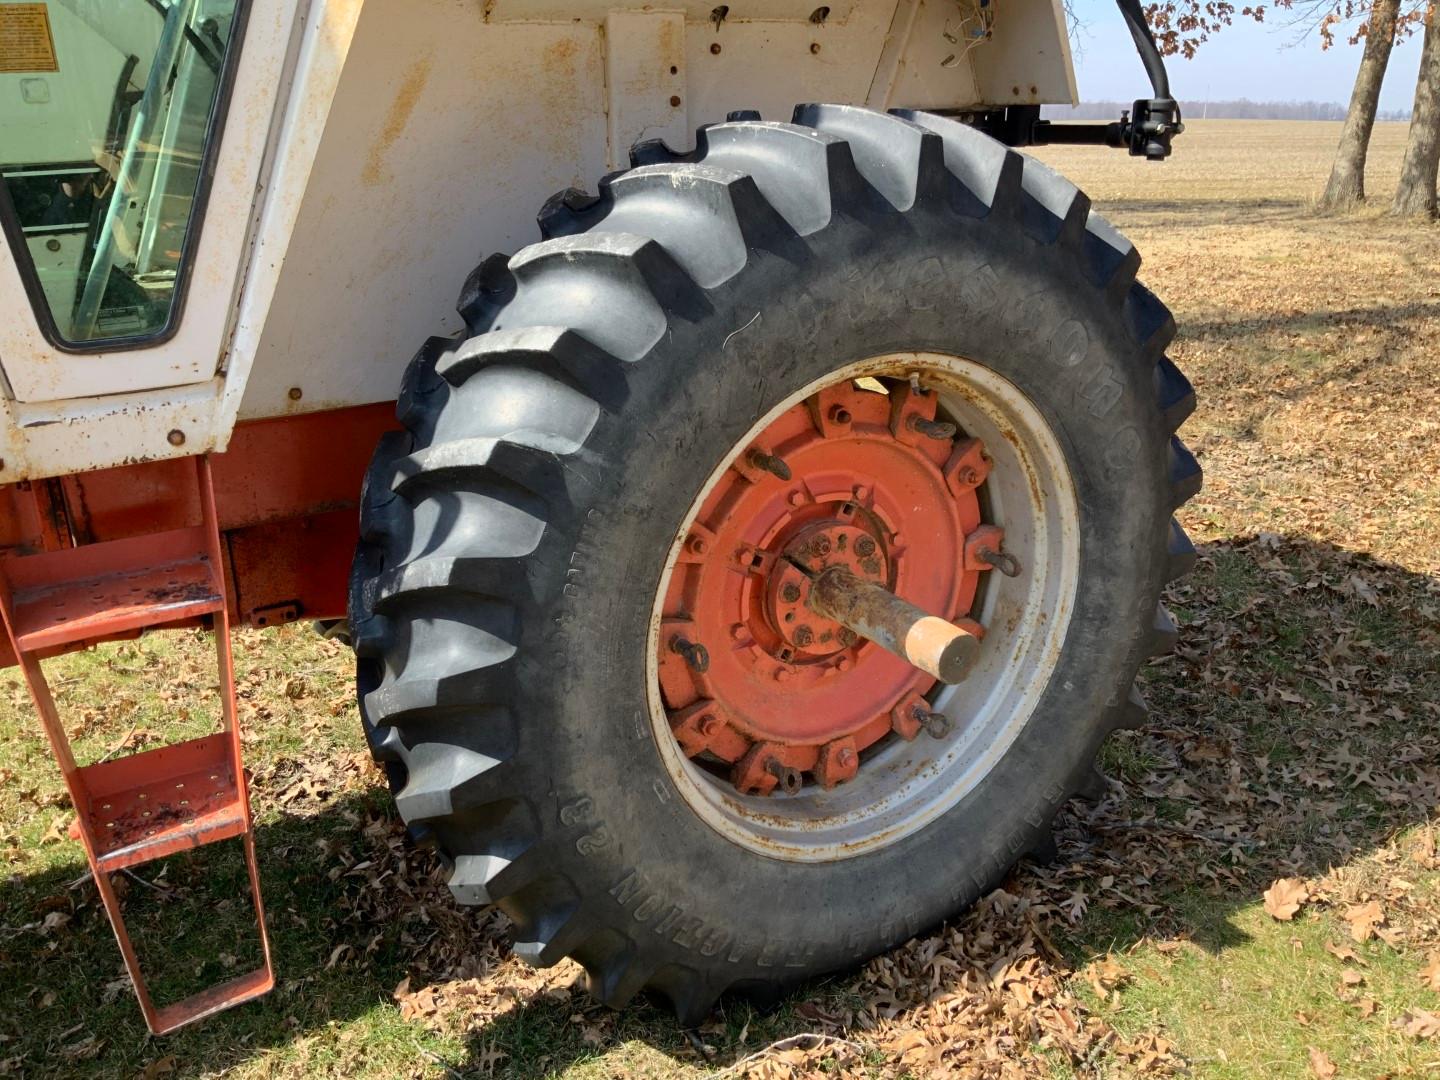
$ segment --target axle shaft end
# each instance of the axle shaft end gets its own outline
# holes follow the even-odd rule
[[[833,567],[812,577],[812,587],[805,604],[813,611],[870,640],[945,683],[958,683],[970,671],[979,655],[979,639],[976,632],[929,613],[905,601],[877,583],[859,578],[844,569]]]
[[[979,639],[964,629],[938,617],[927,615],[912,624],[904,638],[902,655],[947,684],[955,684],[963,680],[973,667],[980,653]]]

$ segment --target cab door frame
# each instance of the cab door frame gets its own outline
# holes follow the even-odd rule
[[[247,22],[225,109],[201,233],[193,253],[188,291],[175,333],[165,340],[141,340],[102,351],[56,348],[43,333],[9,236],[0,241],[0,484],[224,450],[233,428],[239,399],[299,205],[363,0],[249,0]]]
[[[24,403],[115,395],[204,382],[215,374],[247,246],[253,204],[296,10],[296,0],[250,0],[242,38],[231,47],[239,51],[227,98],[217,102],[216,149],[206,205],[201,205],[193,229],[204,219],[189,265],[189,282],[177,322],[169,336],[88,351],[83,344],[62,347],[48,339],[41,325],[41,312],[48,319],[43,299],[28,290],[18,261],[29,254],[14,250],[7,234],[0,249],[0,310],[12,316],[0,321],[0,360],[12,399]]]
[[[217,102],[217,146],[198,242],[194,245],[182,310],[171,335],[98,350],[55,346],[43,332],[39,317],[46,301],[28,290],[19,260],[30,256],[14,250],[12,235],[0,236],[0,364],[4,382],[1,482],[101,468],[121,461],[199,453],[216,446],[215,423],[223,390],[222,362],[249,256],[265,175],[274,154],[279,115],[292,73],[305,0],[250,0],[227,101]]]

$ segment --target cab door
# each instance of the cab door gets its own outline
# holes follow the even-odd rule
[[[10,408],[214,383],[233,312],[255,210],[255,202],[296,13],[296,0],[0,0],[0,353]]]

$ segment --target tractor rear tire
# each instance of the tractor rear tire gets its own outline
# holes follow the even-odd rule
[[[800,106],[791,125],[742,114],[702,130],[692,153],[643,143],[631,153],[635,168],[602,181],[599,197],[561,192],[540,213],[541,243],[483,262],[461,291],[464,339],[432,339],[408,366],[397,407],[404,430],[383,439],[366,479],[350,606],[361,710],[372,752],[387,767],[403,820],[438,846],[461,904],[499,904],[516,923],[516,953],[540,966],[571,956],[586,968],[591,994],[617,1008],[647,987],[667,997],[684,1024],[698,1023],[728,988],[771,996],[810,976],[849,967],[945,919],[997,885],[1019,857],[1045,849],[1054,812],[1095,785],[1094,755],[1109,733],[1145,717],[1132,683],[1142,661],[1170,647],[1176,630],[1158,601],[1165,583],[1190,569],[1195,553],[1171,514],[1200,488],[1200,468],[1174,433],[1193,408],[1191,386],[1163,354],[1175,331],[1167,308],[1134,280],[1140,257],[1068,180],[962,124],[925,113],[882,114],[845,106]],[[734,840],[697,813],[662,751],[653,695],[656,597],[699,493],[759,423],[799,391],[865,358],[896,353],[964,358],[1015,389],[1048,428],[1074,491],[1074,593],[1051,616],[1067,627],[1027,712],[964,794],[925,822],[847,852],[796,855]]]

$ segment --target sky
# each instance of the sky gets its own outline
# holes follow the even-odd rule
[[[1312,101],[1348,103],[1363,46],[1349,46],[1341,37],[1329,51],[1322,51],[1314,33],[1297,43],[1298,29],[1273,21],[1261,24],[1237,14],[1234,23],[1202,45],[1194,59],[1166,58],[1172,89],[1177,98],[1194,101],[1246,98],[1257,101]],[[1081,100],[1126,100],[1149,95],[1148,84],[1129,35],[1112,0],[1074,0],[1081,26],[1071,39]],[[1412,105],[1420,51],[1419,34],[1395,45],[1381,96],[1381,110],[1408,110]],[[1270,9],[1266,18],[1283,20],[1285,13]]]

